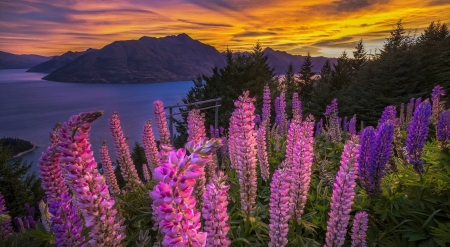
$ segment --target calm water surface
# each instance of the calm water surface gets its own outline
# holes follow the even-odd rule
[[[56,123],[67,121],[70,116],[86,111],[103,110],[105,115],[93,123],[90,137],[97,162],[99,159],[98,151],[103,140],[107,141],[110,154],[115,160],[115,153],[111,135],[109,129],[109,119],[113,111],[118,111],[124,134],[130,138],[130,146],[134,145],[135,140],[141,142],[141,136],[144,124],[149,118],[154,121],[153,110],[153,101],[158,99],[163,101],[165,106],[178,104],[182,104],[182,99],[193,85],[191,81],[174,82],[147,84],[88,84],[52,82],[40,79],[46,74],[36,73],[28,73],[23,70],[0,70],[0,137],[14,137],[27,140],[40,147],[25,155],[24,159],[33,162],[33,171],[37,171],[36,165],[42,152],[46,149],[49,143],[49,134]],[[153,131],[157,134],[156,125]]]

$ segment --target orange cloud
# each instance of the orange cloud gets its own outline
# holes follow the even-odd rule
[[[0,50],[20,54],[29,54],[56,55],[67,51],[84,50],[88,48],[100,48],[116,40],[138,39],[142,36],[164,36],[185,33],[222,51],[228,47],[233,50],[248,51],[259,40],[263,46],[268,46],[295,54],[305,54],[308,50],[313,55],[338,56],[344,50],[352,50],[355,43],[362,38],[368,49],[381,48],[393,25],[402,17],[405,28],[421,31],[432,21],[450,22],[450,2],[441,0],[337,0],[333,1],[263,0],[259,1],[227,0],[177,0],[155,1],[130,0],[126,1],[70,0],[65,1],[31,0],[12,0],[0,2]]]

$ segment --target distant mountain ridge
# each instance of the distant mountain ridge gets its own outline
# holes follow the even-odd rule
[[[69,51],[59,56],[55,56],[51,59],[42,63],[39,64],[26,71],[28,72],[35,72],[46,73],[50,73],[64,66],[77,58],[82,55],[89,52],[95,51],[98,49],[94,49],[90,48],[85,51],[79,52],[75,52]]]
[[[0,69],[27,69],[46,61],[50,59],[50,57],[47,57],[38,55],[30,54],[22,55],[18,55],[6,52],[0,51]]]

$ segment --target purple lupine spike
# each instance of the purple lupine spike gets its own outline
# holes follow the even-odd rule
[[[417,107],[421,104],[422,100],[421,98],[417,98],[415,101],[415,109],[417,109]]]
[[[434,121],[438,121],[436,120],[440,117],[439,116],[444,109],[444,102],[441,102],[440,99],[441,96],[445,96],[445,91],[440,85],[436,85],[433,89],[431,94],[432,104],[432,117]]]
[[[196,109],[192,109],[189,113],[187,119],[188,127],[187,131],[188,135],[188,142],[193,141],[197,143],[201,142],[204,137],[205,139],[206,135],[205,124],[205,120],[200,111],[200,110]]]
[[[215,129],[213,125],[210,125],[209,129],[210,131],[210,138],[214,138],[215,136]]]
[[[9,216],[9,212],[6,207],[6,203],[3,195],[0,191],[0,215],[7,217],[9,217],[10,218],[2,221],[0,221],[0,240],[6,240],[9,236],[13,234],[14,230],[12,226],[11,217]]]
[[[380,119],[378,123],[378,127],[379,126],[385,122],[389,121],[387,120],[392,120],[390,121],[394,122],[396,118],[396,107],[393,105],[392,105],[385,107],[385,108]]]
[[[373,127],[369,126],[364,129],[361,134],[360,143],[360,151],[358,159],[358,177],[362,188],[367,192],[374,190],[373,185],[374,184],[373,179],[374,170],[371,163],[375,159],[373,158],[376,140],[376,133]]]
[[[405,115],[405,104],[403,103],[401,103],[400,110],[399,125],[399,126],[403,126],[404,125],[406,120]]]
[[[52,231],[55,237],[55,243],[58,247],[73,246],[86,246],[85,237],[82,235],[83,225],[82,219],[80,217],[77,212],[77,207],[72,204],[72,197],[67,193],[62,193],[60,200],[51,202],[49,206],[49,210],[52,215],[51,220],[53,222]]]
[[[356,114],[350,119],[349,124],[349,132],[352,138],[353,137],[357,135],[356,126]]]
[[[407,161],[412,164],[415,171],[420,174],[424,172],[423,166],[422,153],[424,145],[428,135],[430,118],[431,114],[431,106],[428,101],[424,101],[415,109],[414,114],[411,121],[408,126],[407,133],[406,145],[407,155]]]
[[[408,125],[412,118],[412,116],[414,112],[415,107],[414,106],[415,99],[413,98],[411,98],[409,103],[407,105],[406,112],[405,125]]]
[[[263,100],[262,117],[262,121],[270,120],[271,108],[271,96],[270,89],[268,85],[265,85],[264,87],[263,96]]]
[[[351,207],[354,201],[356,181],[358,167],[359,145],[355,144],[352,140],[348,140],[344,147],[344,150],[342,154],[340,170],[338,172],[335,179],[333,191],[330,204],[331,208],[329,214],[330,217],[327,223],[326,243],[325,246],[330,247],[339,247],[343,245],[345,240],[345,236],[347,232],[347,227],[350,217]]]
[[[288,243],[287,235],[289,230],[288,226],[288,222],[290,218],[289,209],[289,183],[284,177],[289,176],[287,171],[286,171],[281,168],[278,168],[273,175],[272,180],[270,187],[271,192],[270,197],[269,208],[270,218],[269,231],[270,241],[268,245],[269,247],[282,246],[286,246]]]
[[[315,137],[319,136],[322,132],[323,124],[323,120],[322,117],[316,125],[315,132]]]
[[[340,125],[341,127],[340,121],[338,115],[338,103],[336,98],[332,100],[331,104],[326,107],[326,111],[324,114],[326,117],[328,123],[327,128],[327,134],[329,138],[333,142],[340,142],[341,140],[341,136],[340,129],[341,131]]]
[[[375,143],[375,149],[373,150],[374,154],[372,155],[373,161],[372,161],[373,173],[370,175],[373,176],[373,188],[375,190],[370,192],[374,194],[381,192],[381,181],[385,174],[386,165],[391,155],[392,149],[392,143],[394,136],[394,126],[393,121],[389,120],[386,122],[382,123],[377,132]]]
[[[254,123],[255,123],[255,127],[256,127],[260,126],[262,122],[261,123],[261,118],[259,114],[255,114]]]
[[[281,125],[281,118],[280,101],[280,97],[276,97],[274,103],[275,115],[276,113],[275,118],[275,124],[279,125],[277,126]]]
[[[448,148],[448,147],[450,143],[450,109],[449,109],[440,114],[439,120],[438,120],[436,125],[437,131],[436,129],[437,136],[437,140],[441,142],[441,147]]]
[[[351,238],[352,239],[351,243],[351,247],[367,247],[366,240],[366,234],[368,227],[368,214],[365,212],[360,212],[356,214],[353,222]]]
[[[292,107],[293,119],[297,119],[298,118],[301,122],[302,118],[302,104],[300,100],[298,98],[298,93],[296,92],[293,93],[292,103]]]

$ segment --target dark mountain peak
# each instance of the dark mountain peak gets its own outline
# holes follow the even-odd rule
[[[24,69],[32,67],[38,64],[48,60],[52,58],[50,57],[46,57],[37,55],[29,54],[24,54],[18,55],[7,52],[0,51],[0,69]]]
[[[49,60],[36,65],[28,70],[27,72],[35,72],[46,73],[50,73],[64,66],[70,62],[74,60],[80,56],[86,53],[88,53],[98,50],[90,48],[85,51],[79,51],[81,52],[75,51],[69,51],[63,54],[58,56],[54,56],[53,58]]]

